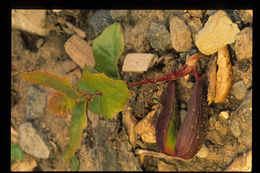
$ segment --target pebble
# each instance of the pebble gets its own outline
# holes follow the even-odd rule
[[[238,61],[239,60],[240,60],[252,58],[252,49],[253,45],[252,36],[252,27],[246,27],[239,33],[238,34],[236,38],[236,41],[234,46]]]
[[[110,11],[111,10],[100,10],[96,12],[91,18],[89,22],[89,24],[93,30],[96,36],[97,36],[102,33],[103,30],[108,26],[114,23],[114,21],[111,16]]]
[[[253,10],[238,10],[238,13],[241,19],[244,23],[252,23],[253,21]]]
[[[159,161],[157,167],[158,165],[158,171],[161,172],[159,171],[172,172],[177,172],[178,171],[174,165],[172,165],[168,164],[163,161]]]
[[[122,70],[124,72],[131,72],[142,73],[146,71],[147,71],[147,69],[153,65],[158,58],[159,57],[155,54],[143,53],[130,53],[126,55],[123,65]]]
[[[43,92],[38,89],[35,85],[30,85],[30,87],[28,93],[28,103],[26,116],[27,120],[30,120],[40,118],[44,116],[44,113],[47,101],[47,95]]]
[[[70,56],[71,59],[75,62],[82,68],[84,68],[85,65],[93,68],[95,64],[95,60],[93,54],[92,49],[85,40],[81,38],[77,35],[73,35],[66,41],[64,45],[66,53]]]
[[[41,158],[46,159],[49,157],[50,151],[49,149],[41,137],[36,133],[36,129],[33,127],[31,123],[27,122],[22,124],[21,124],[19,128],[19,132],[20,136],[19,140],[19,144],[23,150],[25,152],[37,158]]]
[[[147,143],[156,143],[155,131],[155,127],[153,122],[154,116],[157,110],[154,110],[150,112],[139,122],[137,124],[135,127],[135,133],[141,135],[142,140]]]
[[[203,10],[188,10],[188,11],[192,17],[198,18],[202,18],[203,14]]]
[[[197,154],[196,155],[197,157],[202,158],[206,158],[208,155],[208,151],[209,153],[208,149],[204,143],[201,148]]]
[[[119,20],[125,18],[128,14],[128,10],[110,10],[110,14],[112,18],[112,19],[117,20]]]
[[[12,13],[12,28],[14,28],[29,32],[35,34],[43,36],[45,36],[48,34],[48,30],[44,28],[45,24],[46,16],[46,10],[22,10],[18,9],[14,10],[13,8]]]
[[[247,93],[247,89],[243,81],[241,80],[236,82],[235,82],[231,88],[231,95],[232,95],[239,100],[241,100],[245,97]]]
[[[25,172],[33,171],[36,166],[37,168],[37,164],[36,160],[35,160],[30,156],[26,154],[23,154],[23,161],[19,160],[18,160],[11,164],[11,171],[27,171]]]
[[[200,19],[196,18],[193,19],[188,21],[188,23],[187,23],[190,28],[192,33],[195,34],[197,34],[201,29],[203,25],[202,24]]]
[[[228,119],[230,115],[230,111],[228,109],[227,111],[223,111],[219,113],[219,116],[225,119]]]
[[[208,20],[204,26],[198,33],[195,38],[195,43],[200,52],[206,55],[210,55],[216,52],[227,44],[231,44],[231,43],[235,42],[236,36],[240,31],[237,25],[238,24],[233,23],[230,18],[224,11],[220,10],[218,12],[211,16],[210,16]]]
[[[156,51],[161,50],[159,51],[164,51],[169,48],[170,44],[171,46],[170,34],[166,28],[165,25],[159,23],[153,22],[151,22],[149,26],[148,36],[147,37],[152,48],[154,48]]]
[[[186,24],[179,18],[175,16],[171,18],[170,24],[170,28],[171,42],[174,49],[178,52],[184,52],[188,50],[192,47],[192,39],[190,30]]]
[[[226,172],[251,172],[252,168],[252,150],[249,151],[236,158],[235,159],[230,166],[229,166],[223,171]]]
[[[65,22],[66,25],[70,28],[78,35],[82,38],[85,38],[86,36],[85,32],[78,28],[72,24],[68,22]]]

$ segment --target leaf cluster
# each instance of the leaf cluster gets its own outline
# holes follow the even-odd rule
[[[52,112],[58,116],[63,116],[71,114],[70,137],[69,147],[65,155],[65,163],[68,163],[80,146],[82,138],[82,133],[87,125],[87,109],[96,114],[102,115],[107,118],[111,118],[121,111],[128,100],[129,95],[129,91],[125,82],[121,80],[119,74],[117,66],[117,61],[123,52],[124,44],[123,36],[120,25],[119,23],[115,23],[105,29],[102,34],[95,39],[93,43],[92,49],[95,60],[95,68],[85,67],[81,78],[77,83],[75,88],[72,87],[68,79],[46,72],[34,71],[21,74],[22,77],[32,84],[43,85],[57,90],[48,98],[48,106]]]

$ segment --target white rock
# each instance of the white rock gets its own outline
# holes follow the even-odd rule
[[[18,9],[20,10],[12,10],[12,28],[19,29],[35,34],[37,34],[43,36],[47,35],[49,31],[48,29],[44,28],[45,24],[46,14],[46,10],[22,10]]]
[[[212,54],[216,52],[223,47],[228,44],[230,44],[234,42],[236,38],[236,36],[240,31],[237,25],[238,24],[233,23],[229,17],[224,11],[220,10],[218,12],[211,16],[209,18],[202,30],[199,31],[195,38],[195,43],[200,52],[206,55],[208,55]]]
[[[31,123],[24,123],[20,125],[19,130],[20,137],[19,140],[19,144],[23,150],[25,152],[33,156],[38,158],[42,158],[46,159],[49,157],[50,153],[50,151],[46,144],[45,144],[43,140],[36,132]]]
[[[77,35],[73,35],[66,41],[64,45],[66,53],[70,56],[71,59],[75,62],[82,68],[84,68],[85,65],[89,66],[93,68],[95,64],[95,60],[93,54],[92,49],[85,40],[84,40]]]
[[[140,53],[131,53],[126,55],[122,69],[123,72],[133,72],[142,73],[146,71],[147,71],[148,68],[153,65],[158,57],[156,54]]]
[[[188,50],[192,47],[192,39],[190,30],[188,26],[179,18],[174,16],[171,20],[170,23],[170,28],[171,42],[174,49],[178,52],[184,52]]]

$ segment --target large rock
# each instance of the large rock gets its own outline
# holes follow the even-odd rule
[[[186,24],[179,18],[175,16],[171,18],[170,24],[170,28],[171,42],[174,49],[178,52],[184,52],[188,50],[192,47],[192,39],[190,30]]]
[[[246,27],[237,35],[236,39],[235,46],[234,46],[238,61],[239,60],[240,60],[252,58],[252,49],[253,45],[252,36],[252,27]]]
[[[38,133],[36,133],[36,131],[32,125],[31,123],[24,123],[20,125],[19,130],[20,137],[19,142],[19,144],[23,150],[25,152],[37,158],[41,158],[46,159],[49,157],[50,153],[50,151],[48,147]]]
[[[236,36],[240,31],[237,25],[238,24],[233,23],[230,18],[224,11],[220,10],[218,12],[211,16],[209,18],[202,30],[199,31],[195,38],[195,43],[200,52],[206,55],[210,55],[213,54],[223,47],[227,44],[230,44],[234,42],[236,38]]]
[[[20,29],[31,33],[43,36],[47,35],[49,31],[45,28],[44,29],[46,17],[46,10],[22,10],[18,9],[20,10],[15,9],[17,10],[12,10],[12,28]]]

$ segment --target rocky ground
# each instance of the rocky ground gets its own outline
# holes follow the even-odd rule
[[[108,26],[116,22],[120,22],[125,44],[123,53],[118,62],[119,71],[122,79],[130,82],[142,80],[142,73],[149,79],[159,77],[171,71],[173,65],[177,69],[183,65],[188,57],[196,52],[200,52],[206,56],[198,62],[197,67],[199,75],[208,71],[208,63],[211,57],[222,47],[227,44],[230,54],[232,74],[232,86],[228,96],[224,103],[213,103],[207,107],[209,126],[203,146],[197,155],[191,159],[187,160],[166,156],[158,152],[155,139],[155,129],[154,125],[161,109],[161,101],[165,94],[166,83],[151,84],[130,88],[131,96],[124,110],[111,120],[107,121],[102,117],[89,112],[88,116],[89,120],[87,128],[84,132],[81,147],[76,154],[79,161],[79,171],[86,171],[143,171],[250,171],[252,166],[252,39],[252,26],[253,14],[252,10],[110,10],[99,10],[95,11],[79,10],[27,10],[23,11],[12,10],[12,62],[11,85],[11,142],[20,144],[24,152],[24,162],[16,161],[11,165],[11,170],[58,171],[68,171],[74,169],[69,165],[64,165],[63,156],[69,144],[69,133],[70,117],[62,118],[54,116],[46,106],[48,97],[54,90],[43,86],[31,85],[19,77],[20,73],[38,70],[52,73],[68,78],[74,86],[81,75],[83,63],[89,64],[87,56],[91,55],[91,46],[94,39]],[[183,119],[187,111],[187,106],[194,83],[194,75],[190,75],[177,80],[177,88],[179,104],[179,118]],[[123,70],[128,66],[124,62],[130,53],[138,53],[137,56],[143,56],[139,53],[145,53],[154,54],[136,71]],[[73,35],[76,39],[71,42],[67,42]]]

